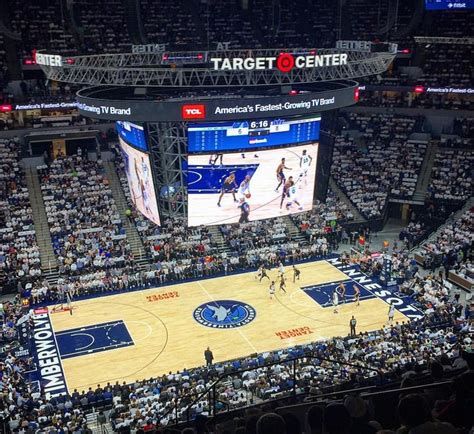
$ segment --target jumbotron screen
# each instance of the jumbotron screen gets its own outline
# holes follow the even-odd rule
[[[207,124],[188,124],[188,153],[242,150],[260,148],[266,148],[319,140],[321,116],[316,116],[308,118],[288,119],[266,119]]]
[[[121,151],[123,159],[132,201],[136,207],[143,215],[156,224],[160,226],[160,220],[155,189],[153,181],[149,154],[139,149],[147,150],[147,145],[143,127],[126,122],[117,122],[116,126],[118,134]]]
[[[256,149],[251,151],[226,153],[190,154],[188,158],[187,176],[188,194],[188,226],[213,225],[253,221],[297,213],[311,209],[313,201],[319,142],[308,142],[307,144],[269,149]]]

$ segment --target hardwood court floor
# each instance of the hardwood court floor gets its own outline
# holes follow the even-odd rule
[[[249,219],[251,221],[282,216],[295,212],[297,208],[296,204],[288,211],[284,205],[280,208],[281,197],[283,186],[279,187],[279,192],[275,192],[278,182],[276,175],[276,170],[282,158],[286,160],[285,164],[289,169],[283,170],[287,179],[292,176],[298,188],[298,201],[305,211],[312,208],[314,192],[314,183],[318,154],[318,143],[313,143],[294,147],[260,151],[257,158],[254,152],[246,153],[246,159],[241,158],[242,152],[224,154],[223,164],[233,166],[257,164],[258,168],[253,175],[250,184],[251,198],[247,200],[251,209]],[[189,226],[235,223],[239,221],[240,210],[233,200],[232,194],[226,193],[221,201],[221,207],[216,206],[220,194],[216,191],[215,193],[199,194],[188,194],[189,220]],[[304,149],[312,158],[312,162],[307,172],[307,176],[300,180],[300,158]],[[190,155],[187,162],[191,165],[208,165],[209,155]]]
[[[373,330],[383,326],[387,320],[387,304],[379,298],[363,300],[358,307],[353,303],[341,305],[336,315],[331,307],[323,308],[299,288],[306,285],[321,284],[344,280],[347,276],[325,260],[299,265],[302,280],[292,283],[292,271],[287,266],[287,295],[280,292],[277,285],[276,297],[270,301],[267,280],[259,284],[253,272],[186,283],[75,302],[72,316],[65,312],[51,314],[51,319],[55,332],[114,321],[123,320],[134,342],[132,346],[62,359],[69,390],[81,390],[109,382],[122,381],[131,382],[178,370],[204,365],[203,352],[208,345],[214,353],[215,361],[222,361],[261,352],[293,346],[335,336],[347,335],[349,331],[349,321],[352,315],[357,316],[357,331]],[[193,317],[194,310],[202,304],[211,303],[216,300],[235,300],[250,304],[256,311],[256,318],[247,325],[229,329],[214,329],[198,323]],[[310,333],[290,338],[277,332],[305,327]],[[405,316],[396,310],[395,321],[406,320]],[[168,293],[176,293],[172,298],[155,297]],[[270,277],[276,278],[277,270],[270,270]]]

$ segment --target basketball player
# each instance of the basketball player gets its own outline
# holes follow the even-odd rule
[[[270,279],[268,275],[267,276],[267,271],[264,265],[261,265],[261,270],[260,279],[259,281],[260,283],[265,276],[269,281]]]
[[[341,296],[342,301],[345,305],[346,289],[346,288],[343,282],[341,282],[338,287],[339,287],[339,291],[338,291],[340,296]]]
[[[239,206],[241,210],[241,214],[239,219],[239,223],[245,223],[249,222],[250,207],[248,203],[244,200]]]
[[[395,311],[395,306],[392,301],[389,306],[388,317],[388,324],[392,324],[393,322]]]
[[[288,191],[289,201],[286,205],[286,209],[289,210],[293,203],[297,205],[298,206],[298,210],[302,210],[303,208],[298,200],[297,193],[297,189],[292,180],[292,184],[290,187]]]
[[[140,198],[141,191],[140,193],[141,188],[140,183],[141,178],[137,159],[134,158],[133,161],[135,176],[135,182],[132,182],[131,184],[133,191],[132,193],[134,198],[134,201],[138,201],[139,196]]]
[[[147,185],[149,184],[150,176],[148,168],[148,166],[145,161],[143,155],[141,158],[141,169],[143,178],[145,185]]]
[[[217,206],[221,206],[220,204],[221,200],[225,193],[232,193],[234,200],[234,202],[238,202],[235,195],[235,191],[237,187],[237,183],[235,177],[235,172],[232,172],[223,180],[220,192],[221,191],[218,201]]]
[[[356,305],[359,306],[360,304],[360,288],[358,286],[354,285],[353,284],[354,294],[354,302],[356,302]]]
[[[263,271],[263,265],[260,265],[255,276],[255,279],[260,279],[262,275]]]
[[[308,155],[307,154],[307,150],[303,150],[302,152],[302,156],[300,158],[300,173],[299,177],[302,178],[303,176],[306,177],[307,175],[308,170],[312,162],[312,157]]]
[[[296,280],[300,280],[300,274],[301,274],[300,270],[295,267],[295,265],[293,265],[293,282],[295,283]]]
[[[215,166],[218,159],[220,159],[220,163],[221,167],[223,164],[223,154],[221,153],[217,153],[215,154],[211,154],[209,158],[209,165],[214,166]]]
[[[250,195],[249,184],[251,179],[251,175],[246,175],[244,179],[240,184],[240,185],[238,189],[238,198],[241,203],[245,201],[245,199],[250,198],[251,194]]]
[[[269,288],[270,299],[272,299],[274,294],[275,294],[275,282],[273,281],[271,281],[271,284]]]
[[[338,293],[336,289],[334,289],[333,292],[332,297],[332,301],[334,309],[334,313],[338,313],[338,306],[339,302]]]
[[[290,176],[288,180],[284,182],[283,188],[280,205],[280,209],[281,209],[285,198],[289,197],[289,191],[290,189],[294,184],[292,176]]]
[[[279,270],[278,272],[280,277],[284,275],[285,272],[283,263],[280,260],[279,265]]]
[[[286,284],[285,279],[283,273],[280,277],[280,281],[279,288],[281,290],[285,293],[286,293]]]
[[[150,207],[150,196],[146,187],[146,186],[141,178],[140,181],[140,187],[143,203],[145,210],[145,211],[148,215],[152,215],[152,213]]]
[[[290,168],[285,166],[285,158],[281,158],[281,163],[277,166],[276,173],[277,179],[279,183],[275,190],[277,193],[280,186],[280,185],[285,184],[286,178],[283,171],[284,169],[289,170],[293,170]]]

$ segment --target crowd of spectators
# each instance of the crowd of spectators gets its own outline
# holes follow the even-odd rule
[[[443,87],[466,88],[471,86],[474,70],[469,57],[474,45],[454,44],[428,44],[423,47],[424,59],[422,68],[424,73],[418,80],[418,84],[431,87]]]
[[[20,144],[18,140],[0,139],[0,286],[8,290],[21,290],[29,287],[40,278],[41,274],[39,249],[36,240],[32,217],[32,213],[26,181],[25,174],[19,164]]]
[[[399,235],[399,239],[407,244],[408,249],[409,248],[418,242],[416,241],[420,239],[425,235],[427,231],[427,227],[423,221],[410,221],[406,227],[402,229]]]
[[[240,224],[229,224],[220,226],[220,230],[225,240],[233,250],[241,254],[248,251],[252,251],[269,245],[282,243],[289,240],[288,228],[282,217],[278,218],[261,221],[257,221]]]
[[[222,0],[220,1],[211,1],[201,2],[199,6],[199,13],[202,18],[202,23],[206,34],[207,40],[214,42],[228,42],[231,48],[261,48],[261,44],[259,40],[255,38],[253,29],[251,23],[244,15],[240,5],[232,0]]]
[[[319,235],[330,232],[339,225],[350,222],[355,218],[349,206],[345,203],[329,188],[325,203],[318,201],[315,205],[312,210],[296,214],[290,216],[294,223],[299,229],[301,233],[309,237],[310,241]]]
[[[457,317],[453,305],[447,304],[431,308],[424,320],[403,324],[395,324],[373,332],[360,334],[356,336],[318,341],[310,344],[217,364],[209,368],[186,369],[180,372],[167,374],[149,381],[137,382],[133,385],[125,386],[125,392],[115,401],[111,416],[115,428],[120,431],[126,427],[138,428],[148,424],[155,426],[173,421],[177,413],[179,420],[187,418],[185,410],[194,398],[198,398],[191,407],[191,418],[201,415],[208,416],[211,411],[207,393],[199,397],[218,377],[224,376],[216,390],[218,411],[227,407],[236,408],[290,392],[294,387],[298,393],[309,391],[315,395],[339,389],[365,386],[380,382],[382,376],[384,382],[399,381],[406,377],[415,378],[421,376],[435,360],[442,361],[446,369],[466,368],[466,363],[460,356],[460,348],[469,346],[470,323],[462,317]],[[286,359],[307,356],[296,363],[296,383],[293,382],[293,363],[285,363]],[[358,366],[349,367],[343,363],[325,361],[329,353],[333,360],[341,360]],[[251,369],[243,373],[235,373],[240,369]],[[277,362],[269,368],[263,365]],[[446,328],[438,329],[441,324]]]
[[[22,41],[18,46],[20,61],[26,58],[31,58],[32,54],[32,50],[37,49],[48,50],[52,52],[68,54],[73,54],[77,53],[78,49],[75,38],[65,25],[66,11],[61,7],[61,3],[54,0],[42,0],[35,2],[24,2],[20,0],[8,0],[8,11],[9,15],[8,26],[12,31],[20,35]]]
[[[410,140],[410,135],[415,129],[417,119],[394,114],[371,114],[349,113],[349,130],[355,129],[357,133],[341,135],[336,137],[332,169],[332,175],[338,184],[364,216],[371,219],[381,216],[386,203],[388,196],[407,199],[413,196],[426,149],[426,143]]]
[[[0,91],[3,89],[7,82],[7,76],[8,74],[6,62],[6,53],[4,43],[4,38],[3,34],[0,34]],[[0,97],[0,104],[2,101],[2,97]]]
[[[453,134],[457,135],[461,138],[466,138],[471,140],[462,145],[465,147],[473,146],[474,128],[474,118],[469,118],[459,117],[454,120],[453,127]]]
[[[474,153],[472,149],[454,148],[450,149],[446,148],[439,148],[434,160],[432,170],[430,183],[428,187],[427,194],[428,198],[436,200],[447,201],[464,201],[469,198],[472,194],[473,181],[472,170],[474,162]]]
[[[132,254],[106,175],[100,160],[92,161],[79,149],[77,154],[70,156],[59,156],[48,166],[40,166],[38,171],[41,181],[41,189],[55,254],[57,258],[60,276],[65,276],[107,269],[127,264],[133,261]]]
[[[459,270],[462,266],[472,268],[472,252],[474,241],[474,209],[469,209],[463,213],[457,218],[451,218],[422,245],[427,267],[434,268],[439,265],[444,265],[446,275],[449,269]]]
[[[127,30],[127,17],[122,1],[118,0],[108,0],[105,7],[100,1],[90,0],[75,0],[73,9],[76,22],[83,30],[81,37],[82,54],[112,53],[129,52],[131,43],[129,34]]]
[[[0,302],[0,319],[1,323],[0,338],[0,429],[2,433],[69,432],[73,433],[92,434],[91,430],[87,428],[86,417],[84,411],[86,407],[82,407],[74,400],[69,397],[48,400],[39,390],[33,388],[29,380],[28,373],[36,368],[34,360],[30,352],[23,349],[29,346],[21,346],[20,332],[17,324],[19,320],[24,320],[31,325],[31,319],[22,305],[20,296],[16,296],[13,301]]]
[[[216,412],[239,408],[277,397],[287,396],[293,391],[315,401],[320,394],[379,384],[405,387],[440,381],[449,375],[462,374],[462,379],[472,381],[464,371],[469,367],[462,349],[469,348],[473,323],[462,314],[454,298],[438,291],[435,297],[436,303],[428,303],[432,291],[425,288],[431,284],[427,278],[419,296],[426,301],[421,305],[426,315],[422,320],[388,325],[378,330],[345,337],[316,341],[310,344],[260,354],[198,368],[184,370],[129,384],[109,383],[85,390],[75,390],[63,397],[47,399],[28,384],[25,372],[34,366],[30,357],[15,357],[10,350],[2,363],[1,377],[0,416],[13,433],[19,430],[61,430],[88,434],[92,432],[87,426],[85,414],[92,406],[112,408],[109,417],[115,431],[122,432],[137,430],[151,430],[174,422],[176,415],[181,421],[187,418],[186,408],[196,399],[190,410],[189,417],[198,420],[211,414],[209,395],[203,393],[213,382],[222,377],[216,389]],[[2,343],[12,346],[18,338],[14,325],[24,314],[19,297],[12,302],[1,305],[2,329]],[[457,424],[472,422],[468,413],[462,413],[462,419],[451,420],[445,410],[451,391],[449,387],[440,395],[426,394],[431,404],[436,404],[437,416],[440,420]],[[345,406],[351,411],[350,399],[346,397]],[[99,413],[99,422],[105,421],[104,413]],[[301,357],[294,365],[289,359]],[[433,285],[440,285],[439,281],[434,277]],[[455,379],[453,392],[459,386]]]
[[[203,35],[199,27],[204,25],[204,16],[198,13],[200,4],[193,5],[188,2],[182,0],[170,2],[158,2],[151,0],[140,0],[140,4],[144,29],[149,41],[157,43],[166,43],[167,49],[182,50],[194,50],[202,47],[203,43]],[[225,41],[220,39],[211,39],[212,43]],[[193,7],[196,11],[193,16]]]

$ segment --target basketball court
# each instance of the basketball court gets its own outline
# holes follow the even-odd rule
[[[249,221],[272,218],[290,214],[298,210],[296,204],[290,209],[285,208],[286,200],[280,208],[283,185],[275,192],[279,182],[276,175],[276,169],[285,157],[285,165],[288,169],[283,170],[287,180],[291,175],[298,189],[298,200],[302,210],[310,210],[313,204],[314,184],[318,154],[318,143],[311,143],[305,145],[279,149],[245,153],[237,152],[224,154],[222,165],[209,166],[209,155],[189,155],[188,160],[189,165],[188,174],[189,178],[188,197],[189,215],[189,226],[234,223],[239,222],[240,210],[231,193],[225,193],[221,200],[220,206],[217,205],[222,185],[221,180],[232,172],[236,173],[239,185],[247,173],[251,176],[249,188],[252,197],[247,200],[251,209]],[[300,177],[303,171],[300,167],[300,158],[304,149],[313,160],[305,172],[305,177]]]
[[[388,301],[397,299],[395,321],[403,321],[420,316],[409,300],[399,299],[353,267],[343,267],[336,258],[301,264],[297,266],[301,272],[301,278],[294,283],[292,267],[285,267],[287,282],[286,294],[279,290],[278,269],[269,270],[269,275],[276,283],[276,296],[270,300],[268,279],[258,282],[255,272],[207,279],[73,302],[73,314],[62,312],[42,314],[51,324],[68,391],[81,390],[118,381],[128,383],[161,375],[170,372],[204,365],[203,351],[209,346],[214,353],[215,361],[222,361],[311,342],[321,339],[348,335],[351,315],[357,318],[357,332],[379,329],[388,322]],[[343,280],[347,289],[346,303],[340,302],[337,314],[330,301],[333,288]],[[356,281],[361,291],[360,306],[353,302],[353,285]],[[37,330],[44,330],[44,325],[38,323]]]

